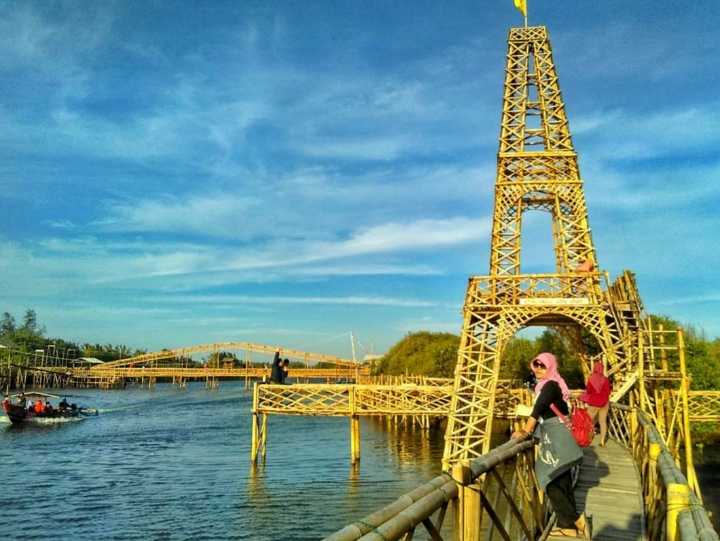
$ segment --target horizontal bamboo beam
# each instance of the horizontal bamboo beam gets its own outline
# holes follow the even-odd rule
[[[76,377],[108,376],[130,378],[152,377],[217,378],[236,378],[251,377],[255,378],[270,377],[271,368],[258,367],[246,368],[191,368],[169,367],[116,367],[99,370],[89,369],[69,369],[70,373]],[[324,379],[329,378],[334,379],[343,378],[354,379],[359,375],[368,375],[370,370],[366,367],[360,368],[329,368],[325,369],[313,368],[291,368],[288,373],[289,378],[315,378]]]
[[[306,362],[326,362],[335,364],[339,366],[352,367],[361,366],[358,362],[332,355],[302,351],[280,346],[260,344],[245,342],[219,342],[221,343],[204,344],[165,350],[143,354],[102,364],[92,369],[99,370],[112,367],[130,366],[163,359],[189,356],[195,353],[208,352],[235,351],[246,351],[256,353],[262,353],[271,355],[279,350],[281,356],[293,359],[300,359]]]

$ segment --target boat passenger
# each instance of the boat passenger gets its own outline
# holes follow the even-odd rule
[[[19,400],[18,405],[19,405],[24,408],[27,406],[27,399],[25,395],[21,392],[19,396]]]
[[[54,408],[50,402],[46,400],[44,406],[44,414],[48,416],[52,416],[54,412]]]
[[[36,415],[41,415],[45,412],[45,407],[41,399],[38,399],[35,403],[34,407],[34,411]]]
[[[69,405],[65,397],[63,397],[59,404],[59,409],[61,412],[69,408]]]

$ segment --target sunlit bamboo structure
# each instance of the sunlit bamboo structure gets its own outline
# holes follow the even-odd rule
[[[57,354],[54,348],[30,353],[15,350],[5,347],[0,348],[0,384],[6,389],[12,388],[23,389],[28,385],[35,388],[83,387],[110,388],[122,387],[130,381],[152,386],[158,381],[169,381],[181,387],[191,380],[204,380],[207,387],[216,388],[221,379],[244,379],[249,386],[250,380],[261,380],[270,378],[269,361],[262,363],[256,358],[254,363],[251,353],[272,354],[277,351],[284,357],[292,359],[288,376],[295,381],[356,382],[363,378],[368,378],[370,369],[368,365],[331,355],[307,352],[274,346],[241,342],[226,342],[222,343],[198,345],[145,354],[106,363],[89,364],[84,360]],[[216,362],[200,364],[191,361],[191,354],[209,352]],[[239,357],[219,359],[221,353],[238,352]]]
[[[546,499],[542,498],[533,473],[535,455],[532,442],[511,440],[478,457],[456,463],[451,470],[422,485],[388,505],[326,537],[324,541],[408,540],[423,532],[435,541],[452,538],[464,539],[477,533],[487,540],[556,540],[549,533],[552,525]],[[611,539],[640,539],[677,541],[719,541],[708,515],[677,464],[671,451],[649,417],[640,408],[613,404],[609,415],[610,444],[603,449],[587,448],[582,466],[596,481],[578,487],[578,497],[585,500],[599,530],[606,524],[625,524],[625,531],[611,527],[607,532]],[[462,516],[469,509],[463,500],[471,488],[482,503],[472,516]],[[464,524],[471,530],[463,532],[457,528]],[[454,522],[448,529],[447,516]],[[601,476],[606,483],[596,483]],[[611,467],[623,463],[624,468]]]
[[[611,427],[615,456],[604,457],[605,471],[597,471],[598,458],[588,449],[580,473],[592,478],[587,495],[617,503],[612,509],[596,502],[599,516],[613,531],[625,526],[622,538],[677,539],[718,539],[704,510],[694,468],[690,419],[711,419],[718,408],[716,396],[696,408],[691,403],[682,332],[655,328],[645,314],[633,273],[625,271],[611,284],[608,274],[599,270],[588,218],[583,186],[546,27],[511,28],[508,38],[491,241],[489,275],[470,277],[463,309],[464,319],[447,424],[443,464],[446,476],[327,538],[336,541],[362,539],[410,539],[421,525],[434,540],[442,539],[441,531],[449,500],[455,502],[454,538],[465,541],[501,539],[546,539],[551,523],[537,488],[522,482],[534,480],[530,448],[512,442],[491,451],[492,430],[499,398],[508,395],[498,386],[503,350],[511,338],[525,326],[552,326],[577,348],[586,374],[595,360],[602,360],[614,382]],[[549,213],[552,225],[554,272],[527,275],[521,267],[523,216],[529,210]],[[637,489],[603,495],[603,478],[617,478],[612,483],[630,484],[626,471],[640,472]],[[631,528],[626,512],[639,502],[634,518],[639,529]],[[507,465],[505,476],[496,472],[503,463]],[[513,471],[510,487],[506,486],[508,470]],[[631,497],[641,491],[642,501]]]
[[[306,364],[322,362],[340,367],[355,368],[361,365],[357,361],[327,354],[307,352],[276,345],[270,345],[245,342],[221,342],[217,343],[203,344],[170,349],[164,349],[160,351],[142,354],[98,365],[95,369],[102,370],[111,368],[147,365],[153,362],[162,360],[187,358],[196,353],[205,353],[218,354],[222,352],[235,352],[258,353],[272,356],[275,352],[279,352],[281,357],[300,361]]]
[[[589,225],[582,182],[547,32],[545,27],[512,28],[509,33],[490,256],[490,275],[470,277],[464,307],[464,321],[455,379],[453,402],[446,437],[444,464],[447,469],[457,461],[481,455],[489,450],[495,397],[502,350],[518,330],[530,325],[557,326],[575,331],[582,326],[594,336],[612,370],[619,375],[634,369],[622,322],[602,286],[606,276],[597,270],[597,262]],[[531,209],[551,214],[556,272],[543,274],[521,274],[521,239],[523,214]]]
[[[680,447],[684,447],[689,485],[699,495],[693,467],[689,425],[688,396],[689,381],[686,373],[681,332],[668,348],[677,353],[675,366],[657,362],[657,349],[664,359],[666,350],[645,316],[633,273],[625,271],[612,285],[606,273],[599,271],[589,223],[581,177],[546,27],[523,27],[509,30],[490,253],[490,275],[470,277],[464,305],[464,319],[442,463],[447,472],[456,464],[478,457],[489,451],[502,352],[515,333],[526,326],[547,326],[557,328],[578,347],[587,374],[593,359],[580,338],[581,329],[593,336],[599,350],[594,359],[602,359],[615,381],[614,399],[640,405],[656,424],[665,442],[676,455]],[[551,217],[555,268],[554,273],[524,274],[521,267],[523,215],[531,210],[547,212]],[[474,515],[481,504],[476,491],[464,490],[464,516]],[[480,539],[476,524],[471,521],[461,524],[463,539]]]
[[[267,445],[268,415],[339,416],[348,417],[350,421],[350,458],[353,465],[360,460],[361,438],[359,420],[361,416],[382,416],[417,420],[422,427],[427,428],[431,418],[446,418],[452,389],[448,386],[426,385],[396,381],[390,385],[377,384],[343,385],[330,384],[314,385],[255,385],[254,390],[252,412],[252,430],[251,459],[255,461],[266,453]]]

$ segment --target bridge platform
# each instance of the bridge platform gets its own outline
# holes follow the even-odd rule
[[[599,447],[599,439],[597,436],[592,445],[584,450],[584,458],[576,488],[576,498],[579,509],[585,509],[586,514],[591,517],[593,529],[592,541],[642,541],[646,539],[644,528],[641,478],[633,459],[628,450],[612,439],[608,441],[605,447]],[[568,537],[549,536],[548,541],[568,540]]]

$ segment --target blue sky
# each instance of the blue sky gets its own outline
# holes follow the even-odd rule
[[[49,335],[153,349],[227,340],[244,340],[349,355],[349,331],[356,333],[365,351],[382,352],[408,332],[420,329],[459,332],[461,307],[468,276],[488,272],[489,240],[507,29],[523,22],[509,0],[474,2],[416,1],[257,1],[234,2],[2,2],[0,14],[0,309],[20,316],[27,307],[35,308]],[[646,308],[701,327],[712,337],[720,335],[719,181],[718,2],[530,0],[530,24],[547,24],[585,185],[591,225],[601,267],[613,276],[626,267],[635,271]],[[526,223],[523,269],[529,273],[551,270],[548,219],[530,214]]]

